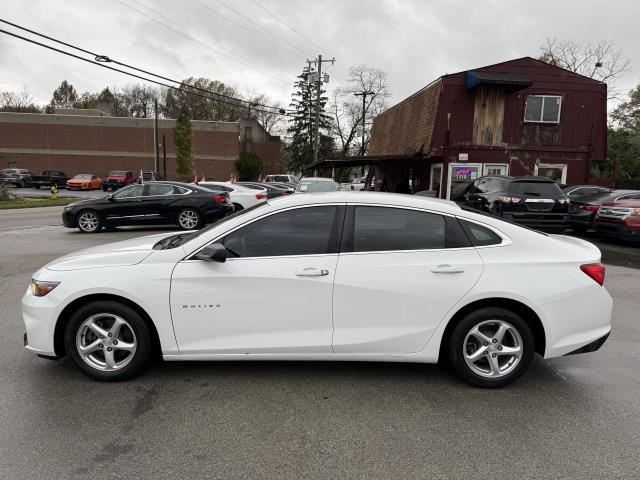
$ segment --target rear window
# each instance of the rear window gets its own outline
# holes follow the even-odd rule
[[[525,195],[530,195],[538,197],[554,197],[562,195],[562,192],[559,187],[555,182],[511,182],[508,187],[508,192]]]
[[[330,181],[303,181],[298,184],[297,191],[302,192],[310,193],[317,192],[327,192],[336,191],[336,187],[334,182]]]

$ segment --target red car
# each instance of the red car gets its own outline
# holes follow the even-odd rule
[[[103,191],[107,191],[110,189],[114,191],[119,189],[136,181],[137,177],[134,178],[133,171],[121,171],[117,170],[115,171],[110,171],[108,175],[103,183],[102,187]]]
[[[606,202],[601,205],[598,210],[595,218],[594,225],[596,230],[603,235],[632,240],[640,240],[640,193],[629,198],[612,202]]]

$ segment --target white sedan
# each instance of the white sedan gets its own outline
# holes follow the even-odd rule
[[[224,191],[229,193],[230,200],[236,211],[250,208],[266,201],[267,197],[267,189],[258,190],[245,187],[229,182],[202,181],[197,184],[204,188],[210,188],[217,191]]]
[[[460,208],[452,202],[422,197],[369,192],[356,196],[346,192],[282,196],[196,232],[161,234],[95,247],[59,258],[37,271],[22,300],[26,348],[45,358],[68,355],[84,373],[101,380],[123,380],[143,371],[153,351],[160,351],[165,360],[345,360],[431,363],[448,360],[460,377],[475,385],[492,388],[509,384],[524,373],[536,353],[546,358],[597,350],[609,336],[613,301],[605,288],[599,249],[584,240],[558,235],[548,235]],[[289,308],[268,308],[284,297]]]

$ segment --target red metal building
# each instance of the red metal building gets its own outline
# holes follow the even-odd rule
[[[606,107],[607,95],[606,84],[527,57],[443,76],[375,118],[368,156],[324,161],[326,166],[340,166],[369,164],[375,167],[375,189],[395,190],[411,182],[415,190],[436,190],[441,198],[448,198],[471,180],[487,174],[548,176],[562,183],[576,184],[588,181],[591,162],[606,160]]]

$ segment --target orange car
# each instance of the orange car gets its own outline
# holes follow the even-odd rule
[[[75,189],[86,190],[101,189],[103,183],[101,179],[95,175],[89,174],[76,174],[73,178],[68,180],[66,186],[67,190],[71,190]]]

